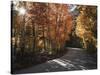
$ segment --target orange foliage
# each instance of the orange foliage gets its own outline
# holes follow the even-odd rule
[[[30,37],[33,34],[30,32],[35,32],[34,33],[33,39],[34,37],[36,41],[35,40],[35,44],[37,44],[37,46],[41,48],[40,45],[42,46],[44,44],[44,40],[45,40],[49,39],[51,42],[51,46],[53,42],[54,44],[55,42],[55,46],[58,47],[57,43],[58,45],[59,43],[60,48],[63,47],[66,41],[69,40],[69,34],[71,33],[72,27],[72,17],[70,13],[68,11],[68,6],[65,4],[57,4],[49,3],[51,4],[47,3],[39,3],[25,2],[26,6],[25,4],[25,7],[27,11],[27,12],[24,17],[25,18],[25,22],[24,23],[22,18],[21,16],[17,16],[17,22],[20,26],[20,28],[23,28],[24,26],[25,33],[31,34],[31,35],[25,35],[24,38],[27,37],[31,38]],[[30,30],[32,31],[29,32],[29,30]],[[22,23],[23,21],[23,24],[20,23]],[[28,40],[29,40],[29,39],[25,39]],[[18,28],[19,30],[19,27]],[[28,28],[30,29],[27,29]],[[26,43],[27,45],[27,42]]]

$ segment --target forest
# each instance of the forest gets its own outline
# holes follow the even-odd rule
[[[60,57],[67,53],[67,47],[76,48],[80,48],[84,50],[86,52],[93,55],[95,54],[96,56],[97,52],[97,6],[82,5],[68,4],[47,3],[35,2],[30,2],[21,1],[17,2],[11,2],[11,36],[12,62],[11,64],[13,65],[12,69],[15,70],[17,70],[34,65],[36,65],[45,62],[45,61]]]

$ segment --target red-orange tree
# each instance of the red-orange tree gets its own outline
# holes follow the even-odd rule
[[[25,43],[24,44],[25,48],[30,48],[28,49],[37,51],[40,50],[39,52],[46,52],[46,51],[50,53],[55,52],[55,50],[59,50],[64,47],[65,42],[70,39],[69,34],[71,33],[72,27],[72,17],[70,13],[68,11],[68,6],[65,4],[60,4],[46,3],[27,2],[23,2],[19,3],[19,9],[22,5],[25,9],[26,8],[27,11],[23,18],[25,19],[22,19],[22,16],[21,16],[17,14],[16,21],[16,28],[14,28],[18,31],[15,31],[21,34],[15,34],[18,35],[22,36],[21,41],[20,39],[20,43]],[[16,40],[16,44],[17,42],[19,40]],[[24,45],[22,44],[19,46]]]

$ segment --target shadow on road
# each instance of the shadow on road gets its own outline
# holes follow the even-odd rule
[[[22,59],[22,60],[27,61],[29,62],[22,62],[25,63],[21,65],[24,65],[26,63],[31,62],[29,66],[26,67],[26,66],[20,69],[16,69],[15,73],[32,73],[47,72],[51,72],[66,71],[81,70],[96,69],[97,69],[97,58],[96,56],[98,55],[94,54],[95,55],[87,53],[85,50],[76,48],[67,48],[61,55],[61,53],[57,55],[52,56],[54,55],[49,56],[51,55],[40,54],[37,56],[33,56],[29,57],[32,59],[30,61],[26,55],[27,59],[26,60]]]

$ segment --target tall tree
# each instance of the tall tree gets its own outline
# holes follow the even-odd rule
[[[97,7],[95,6],[78,6],[78,8],[80,12],[79,16],[77,17],[76,24],[77,22],[75,33],[76,31],[76,35],[80,38],[82,43],[83,43],[83,48],[88,49],[92,48],[90,49],[95,48],[96,50],[97,46]]]
[[[22,27],[17,27],[14,29],[21,29],[22,33],[23,31],[25,32],[20,35],[26,34],[23,36],[24,40],[22,38],[23,43],[25,44],[25,48],[26,48],[29,50],[27,51],[32,50],[38,52],[43,52],[41,53],[48,52],[51,54],[53,52],[57,52],[54,50],[58,50],[57,51],[64,47],[65,42],[70,39],[69,34],[71,33],[72,27],[72,17],[70,13],[68,11],[68,6],[65,4],[61,4],[47,3],[27,2],[23,2],[19,3],[18,8],[23,7],[26,9],[26,12],[24,16],[24,22],[21,18],[21,15],[18,15],[17,18],[17,23],[15,24],[20,24],[18,25]],[[24,5],[21,4],[25,3],[24,4]],[[19,32],[19,31],[20,30],[16,31]]]

